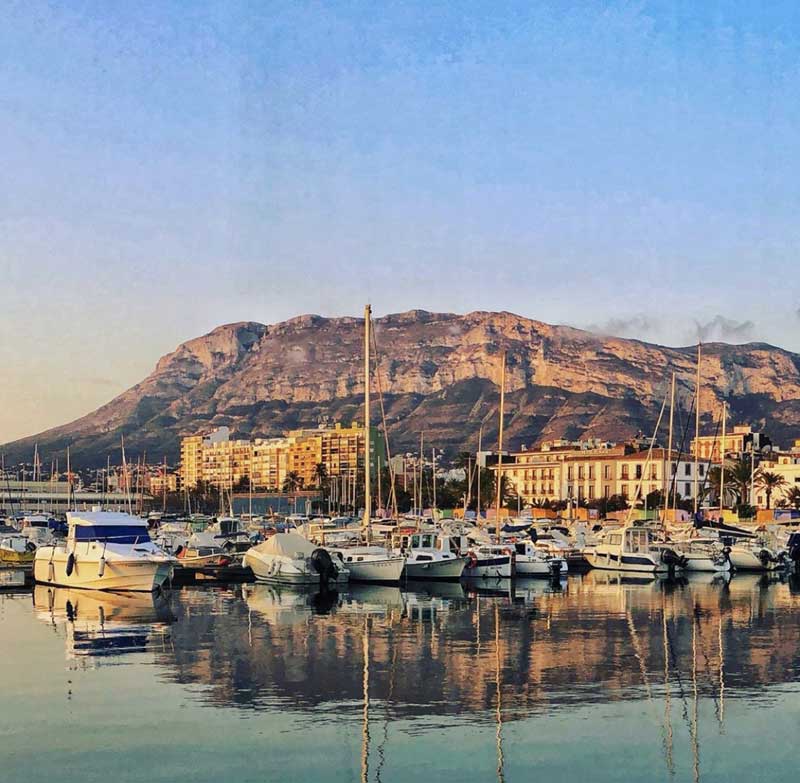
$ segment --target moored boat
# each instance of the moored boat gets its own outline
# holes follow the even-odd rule
[[[332,557],[328,550],[316,546],[297,533],[276,533],[265,542],[250,548],[244,555],[243,564],[249,567],[258,581],[292,585],[307,585],[318,584],[323,588],[338,584],[346,584],[349,580],[349,572],[337,558]]]
[[[65,587],[100,590],[151,592],[159,588],[169,579],[176,560],[163,552],[151,541],[146,521],[125,513],[94,510],[90,512],[71,512],[67,513],[68,535],[65,543],[38,547],[34,561],[34,579],[39,583]]]
[[[621,528],[607,530],[600,534],[596,546],[586,549],[585,555],[588,562],[594,568],[616,571],[658,573],[681,568],[684,561],[674,550],[666,546],[660,547],[653,544],[651,531],[640,527],[629,526]]]

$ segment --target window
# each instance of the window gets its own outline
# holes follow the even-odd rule
[[[621,495],[625,498],[629,497],[628,496],[628,485],[623,483],[620,487],[620,489]]]
[[[684,495],[688,497],[689,496],[691,495],[691,484],[687,483],[685,483],[684,488]]]
[[[625,465],[622,465],[621,473],[621,477],[624,481],[629,479],[629,467],[627,464],[623,464]]]
[[[685,476],[690,476],[691,474],[691,465],[690,463],[686,463],[684,469]]]
[[[595,476],[595,474],[594,465],[589,465],[588,470],[588,476],[589,480],[594,480]]]
[[[706,467],[702,464],[700,464],[699,467],[699,476],[702,477],[704,476],[705,468]]]
[[[573,478],[573,467],[569,465],[567,475],[568,482],[569,480],[570,482]]]
[[[642,477],[642,473],[643,469],[641,464],[637,464],[635,467],[635,476],[637,480],[641,479]]]
[[[604,490],[604,497],[609,499],[610,495],[610,485],[604,485],[603,492]]]
[[[595,489],[593,485],[590,485],[588,489],[588,496],[590,500],[595,498]]]
[[[607,464],[607,465],[604,466],[604,479],[609,480],[612,478],[611,471],[611,466]]]
[[[582,465],[578,467],[578,479],[580,480],[584,479],[584,465],[583,467]]]

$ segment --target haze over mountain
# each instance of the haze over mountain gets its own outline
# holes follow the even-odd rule
[[[696,347],[671,348],[544,323],[508,313],[480,312],[458,315],[415,310],[374,320],[378,351],[375,389],[382,388],[392,453],[415,449],[422,430],[428,443],[453,455],[461,448],[475,449],[482,426],[484,447],[496,446],[501,352],[507,350],[506,443],[512,449],[557,437],[619,440],[652,430],[674,369],[684,411],[675,418],[679,429],[687,423],[693,395]],[[2,447],[8,461],[30,460],[36,442],[45,461],[62,456],[68,443],[76,465],[102,465],[110,452],[116,460],[122,433],[130,457],[146,452],[153,461],[178,458],[180,437],[225,424],[240,436],[271,436],[299,426],[314,426],[323,421],[359,421],[363,416],[363,319],[305,315],[272,325],[244,322],[225,325],[185,343],[161,359],[148,377],[88,416]],[[800,356],[766,344],[733,345],[714,343],[704,346],[702,402],[704,430],[714,432],[724,398],[731,405],[731,423],[748,422],[766,429],[777,443],[787,444],[800,435]],[[376,402],[373,421],[378,424],[381,416]]]

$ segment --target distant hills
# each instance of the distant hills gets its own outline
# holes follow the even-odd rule
[[[670,348],[548,324],[504,312],[474,312],[462,315],[416,310],[375,319],[380,378],[393,453],[415,449],[422,430],[427,443],[450,452],[476,447],[481,426],[485,447],[496,445],[501,352],[507,350],[506,439],[511,449],[553,438],[595,437],[615,441],[651,431],[674,369],[685,408],[692,404],[696,348]],[[109,453],[118,455],[121,433],[131,457],[145,452],[153,461],[178,458],[180,437],[223,424],[243,436],[270,436],[298,426],[313,426],[324,420],[351,422],[363,418],[363,320],[305,315],[272,325],[248,322],[225,325],[185,343],[161,359],[148,377],[94,412],[75,421],[1,447],[9,461],[31,460],[36,441],[45,461],[63,454],[68,443],[76,465],[102,465]],[[800,355],[765,344],[732,345],[716,343],[703,346],[703,428],[712,432],[724,398],[730,403],[732,422],[748,422],[766,429],[776,443],[787,444],[800,435]]]

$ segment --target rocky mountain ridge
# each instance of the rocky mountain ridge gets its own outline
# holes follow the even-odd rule
[[[684,411],[676,421],[686,423],[693,396],[696,347],[672,348],[551,325],[505,312],[474,312],[462,315],[415,310],[374,319],[378,351],[374,390],[382,389],[392,451],[412,450],[424,429],[427,442],[453,453],[462,448],[475,448],[482,427],[485,446],[496,444],[501,354],[507,351],[506,438],[511,449],[558,437],[594,437],[616,441],[652,430],[674,370]],[[228,324],[187,342],[159,360],[152,374],[98,410],[73,422],[2,447],[9,459],[30,459],[35,441],[47,459],[68,446],[77,464],[103,464],[108,453],[118,451],[121,433],[130,453],[177,459],[180,437],[224,424],[243,436],[271,436],[297,426],[314,426],[323,421],[355,421],[363,418],[363,319],[305,315],[272,325],[250,322]],[[800,356],[766,344],[731,345],[716,342],[703,347],[701,409],[705,428],[712,432],[724,399],[730,403],[733,420],[765,428],[777,442],[787,444],[800,435]]]

